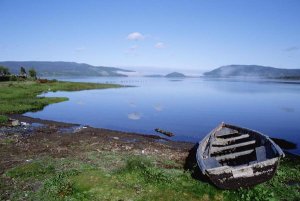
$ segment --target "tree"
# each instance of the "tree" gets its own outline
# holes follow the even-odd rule
[[[33,68],[29,69],[28,73],[29,71],[29,76],[32,78],[36,79],[37,78],[37,74],[34,68]]]
[[[20,75],[25,76],[27,75],[26,71],[24,67],[21,67],[20,70]]]
[[[2,76],[6,76],[10,74],[9,70],[7,70],[9,69],[3,66],[0,66],[0,75]]]

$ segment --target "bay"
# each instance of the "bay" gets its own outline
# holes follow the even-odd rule
[[[212,129],[222,122],[233,124],[259,131],[271,137],[284,139],[297,144],[297,148],[291,151],[300,154],[300,84],[296,82],[282,82],[266,80],[213,79],[200,78],[169,79],[165,78],[125,77],[92,77],[70,78],[66,77],[58,79],[69,81],[107,83],[135,86],[131,87],[100,90],[91,90],[72,92],[54,92],[43,94],[41,96],[54,97],[69,97],[69,101],[47,106],[42,111],[25,113],[25,115],[32,117],[79,124],[102,128],[147,134],[159,135],[153,129],[160,128],[174,133],[176,135],[171,139],[196,142],[202,139]]]

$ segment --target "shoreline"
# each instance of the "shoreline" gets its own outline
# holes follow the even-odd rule
[[[162,156],[171,160],[175,160],[183,167],[191,149],[195,146],[195,143],[179,141],[174,141],[159,136],[118,131],[101,128],[95,128],[88,126],[83,127],[78,124],[60,122],[29,117],[21,114],[12,114],[7,116],[9,117],[24,122],[28,123],[29,127],[24,126],[11,127],[11,129],[16,129],[16,134],[13,135],[16,143],[21,142],[34,143],[31,145],[37,148],[37,150],[29,150],[28,145],[25,147],[21,147],[19,156],[16,155],[17,159],[14,156],[10,157],[0,154],[2,160],[0,163],[0,168],[3,172],[19,163],[25,162],[29,158],[36,158],[42,155],[62,155],[62,156],[76,153],[77,151],[72,149],[72,145],[84,142],[89,142],[90,144],[97,143],[96,145],[101,147],[101,150],[122,152],[126,152],[130,154],[134,154],[152,156]],[[42,144],[37,144],[39,139],[46,139],[52,142],[53,146],[45,148]],[[2,161],[15,161],[9,164],[3,164]],[[95,146],[93,150],[99,151]],[[12,136],[7,133],[8,138]],[[0,136],[0,140],[5,134]],[[21,156],[25,157],[22,161]],[[60,143],[60,141],[64,141],[64,143]],[[24,130],[26,134],[22,133]]]
[[[63,128],[80,127],[86,127],[94,130],[98,133],[104,133],[108,134],[108,133],[120,135],[120,136],[124,135],[131,138],[139,137],[143,137],[147,139],[153,139],[159,141],[163,141],[168,142],[171,144],[177,144],[175,145],[181,144],[188,145],[192,147],[198,144],[198,142],[194,142],[181,140],[173,140],[172,137],[163,137],[159,135],[148,134],[135,132],[130,132],[118,130],[109,129],[105,128],[91,127],[93,126],[79,124],[75,123],[70,123],[58,121],[41,119],[39,118],[30,117],[23,114],[9,114],[11,115],[6,115],[10,118],[19,120],[20,122],[24,122],[32,124],[33,123],[43,124],[48,125],[46,126],[52,125]],[[275,138],[271,137],[272,140],[283,149],[284,153],[290,156],[295,157],[299,157],[300,159],[300,154],[296,153],[293,153],[293,150],[297,148],[296,147],[297,145],[292,142],[286,140],[282,138]],[[203,139],[198,139],[201,140]]]
[[[34,123],[43,124],[48,126],[50,125],[54,125],[60,127],[67,127],[65,128],[78,127],[83,126],[82,124],[73,123],[61,122],[62,121],[47,120],[39,118],[30,117],[23,114],[9,114],[8,117],[14,119],[18,120],[21,122],[25,122],[30,124]],[[104,128],[93,127],[88,125],[84,125],[84,128],[85,127],[100,131],[101,132],[108,132],[121,134],[134,137],[138,136],[142,136],[142,137],[165,141],[180,143],[188,144],[193,145],[198,144],[189,141],[177,140],[176,141],[171,139],[171,138],[166,137],[162,137],[158,135],[147,134],[143,133],[133,132],[129,132]]]

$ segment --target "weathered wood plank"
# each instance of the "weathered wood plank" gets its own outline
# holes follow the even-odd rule
[[[248,134],[244,134],[239,136],[226,139],[223,139],[217,138],[216,141],[213,142],[213,145],[226,145],[230,142],[242,139],[248,138],[250,135]]]
[[[246,151],[231,153],[233,154],[228,154],[220,156],[214,157],[217,159],[215,160],[222,161],[232,159],[234,159],[240,156],[247,155],[255,151],[253,150],[246,150]]]
[[[241,143],[236,144],[223,147],[212,147],[210,153],[212,154],[223,151],[236,148],[245,146],[253,144],[255,144],[256,141],[254,140],[250,140],[252,141],[249,141]]]
[[[216,131],[215,136],[218,137],[223,137],[228,135],[237,134],[238,134],[238,131],[236,130],[224,127],[225,128],[220,129],[222,130]]]

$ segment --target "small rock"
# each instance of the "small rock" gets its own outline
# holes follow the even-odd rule
[[[20,124],[19,120],[12,120],[11,125],[14,126],[20,126]]]
[[[133,147],[127,146],[125,146],[125,150],[131,150],[132,148]]]
[[[112,137],[114,138],[112,139],[119,140],[119,137]]]

